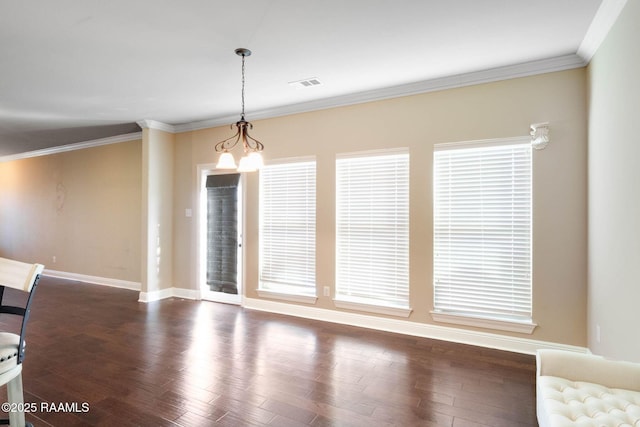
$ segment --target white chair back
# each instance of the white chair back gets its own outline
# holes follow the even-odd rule
[[[30,292],[37,276],[42,273],[45,265],[37,264],[30,264],[0,257],[0,286],[5,286],[26,292]]]

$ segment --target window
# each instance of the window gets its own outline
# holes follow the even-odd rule
[[[409,294],[409,154],[404,151],[339,157],[336,163],[337,210],[336,215],[336,305],[343,303],[355,303],[370,311],[408,316]],[[379,311],[375,306],[402,309],[396,312],[389,310]]]
[[[316,196],[316,161],[301,161],[264,166],[260,172],[260,290],[284,294],[316,296],[315,271]]]
[[[496,320],[495,328],[513,330],[499,325],[499,321],[531,324],[532,308],[531,252],[532,160],[530,145],[512,139],[488,145],[478,144],[444,144],[435,147],[434,160],[434,319],[439,314],[459,315]]]

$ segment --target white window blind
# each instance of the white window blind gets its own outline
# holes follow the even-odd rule
[[[305,162],[286,163],[263,166],[260,172],[260,289],[288,294],[316,295],[315,275],[316,193],[316,161],[303,161]]]
[[[336,165],[337,208],[336,217],[336,299],[365,304],[405,308],[409,305],[409,154],[405,152],[338,158]]]
[[[532,304],[531,253],[532,164],[530,144],[512,144],[505,145],[435,150],[434,158],[434,310],[441,313],[456,314],[507,321],[531,321]]]

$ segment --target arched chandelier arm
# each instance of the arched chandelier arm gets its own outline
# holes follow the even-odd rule
[[[240,128],[238,128],[237,132],[232,136],[224,140],[217,143],[214,148],[216,152],[226,152],[234,148],[237,144],[240,139],[241,133]],[[232,142],[228,142],[234,139],[236,139]],[[232,124],[229,128],[233,128]]]
[[[245,137],[243,141],[244,147],[245,152],[249,151],[258,152],[262,151],[264,149],[264,145],[258,140],[249,135],[248,130],[245,129],[245,133],[244,135]],[[250,129],[253,127],[251,126],[248,128]]]

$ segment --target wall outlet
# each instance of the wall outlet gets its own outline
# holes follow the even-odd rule
[[[52,256],[52,263],[53,263],[55,264],[57,259],[56,256]]]
[[[323,291],[325,297],[329,297],[331,295],[330,292],[330,287],[328,286],[324,286]]]
[[[599,343],[600,343],[601,339],[601,331],[599,323],[597,326],[596,324],[596,342]]]

